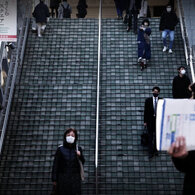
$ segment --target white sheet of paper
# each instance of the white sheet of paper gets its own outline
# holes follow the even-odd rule
[[[160,150],[168,150],[170,146],[175,140],[177,136],[184,136],[186,139],[187,150],[195,150],[195,100],[187,99],[160,99],[158,102],[157,108],[156,127],[156,139],[157,149]]]

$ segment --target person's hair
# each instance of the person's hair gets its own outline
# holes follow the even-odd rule
[[[144,19],[142,22],[142,24],[143,26],[145,22],[148,23],[148,27],[150,25],[150,21],[148,19]]]
[[[155,89],[159,91],[157,92],[160,92],[160,88],[156,86],[152,88],[152,91],[156,90]]]
[[[169,7],[173,8],[172,7],[172,6],[169,2],[166,6],[166,8]]]
[[[177,70],[179,71],[181,68],[186,69],[185,66],[180,66],[180,68],[179,66]]]
[[[66,139],[67,134],[70,134],[68,133],[73,132],[75,135],[75,143],[78,139],[78,134],[76,129],[72,128],[68,128],[64,133],[64,139]]]

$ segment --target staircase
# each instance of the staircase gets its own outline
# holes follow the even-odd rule
[[[63,133],[69,127],[75,127],[79,132],[79,142],[85,152],[86,164],[87,169],[86,174],[87,181],[86,193],[93,194],[94,186],[94,178],[95,130],[96,96],[97,52],[98,28],[97,20],[93,19],[79,20],[58,20],[52,19],[48,24],[45,34],[42,38],[38,38],[36,34],[29,32],[20,82],[16,85],[5,142],[0,164],[0,194],[33,194],[49,194],[52,188],[51,175],[51,169],[55,152],[58,146],[63,143]]]
[[[100,166],[99,171],[99,180],[100,186],[99,194],[103,195],[107,194],[118,195],[157,195],[162,194],[166,195],[173,194],[181,194],[183,179],[182,174],[177,172],[174,167],[169,156],[165,152],[160,152],[159,156],[149,161],[147,148],[142,147],[140,143],[140,136],[143,131],[143,119],[144,103],[146,98],[151,96],[152,86],[159,86],[161,89],[160,97],[172,97],[172,79],[177,73],[177,67],[185,64],[183,44],[179,26],[177,26],[173,51],[172,55],[162,52],[162,47],[161,35],[158,29],[159,25],[159,19],[154,17],[151,21],[152,36],[151,34],[152,54],[152,58],[149,67],[142,72],[137,64],[137,44],[136,37],[132,32],[128,33],[122,21],[115,19],[104,19],[102,26],[102,52],[101,75],[101,81],[100,132],[99,162]]]
[[[45,34],[41,39],[29,31],[24,61],[19,81],[16,86],[2,155],[0,160],[0,194],[23,194],[27,195],[42,194],[49,194],[52,186],[51,179],[51,169],[56,148],[62,143],[64,130],[69,127],[73,127],[79,130],[79,143],[83,148],[86,160],[85,169],[86,178],[83,184],[82,194],[95,195],[95,169],[94,165],[95,143],[96,85],[97,65],[98,19],[73,19],[63,20],[51,19],[47,26]],[[140,136],[143,131],[143,112],[145,98],[151,96],[151,88],[157,84],[161,89],[161,97],[171,97],[171,83],[173,78],[177,73],[177,67],[185,64],[183,45],[179,26],[177,27],[174,46],[172,55],[162,52],[162,43],[160,33],[158,29],[159,19],[153,17],[151,21],[152,35],[152,59],[148,68],[141,72],[137,64],[137,44],[136,37],[132,32],[127,33],[124,25],[121,20],[113,19],[103,19],[102,30],[102,45],[100,101],[100,129],[99,152],[98,186],[100,195],[168,195],[181,194],[183,175],[174,168],[169,156],[164,151],[149,162],[147,149],[140,145]]]

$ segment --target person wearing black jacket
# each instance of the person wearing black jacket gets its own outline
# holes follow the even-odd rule
[[[81,169],[80,165],[79,160],[84,164],[85,160],[83,155],[82,148],[77,146],[78,135],[76,130],[72,128],[69,128],[64,134],[64,141],[63,146],[58,147],[56,152],[52,170],[52,179],[53,185],[56,190],[57,195],[80,195],[81,193],[81,172],[80,174]]]
[[[77,7],[78,12],[77,15],[78,18],[85,18],[85,17],[87,14],[87,10],[88,6],[86,2],[86,0],[79,0]]]
[[[44,0],[40,0],[40,2],[35,8],[33,14],[32,14],[36,21],[38,28],[38,37],[39,37],[43,36],[41,35],[44,31],[46,27],[47,19],[50,16],[49,11],[49,10],[46,4],[44,4]]]
[[[183,195],[194,195],[195,193],[195,150],[189,151],[187,151],[185,139],[184,137],[180,136],[181,137],[177,137],[175,143],[174,141],[168,151],[169,155],[172,156],[172,160],[174,164],[177,169],[178,170],[184,173],[185,173],[183,189]]]
[[[55,9],[56,19],[58,16],[58,8],[61,1],[62,0],[50,0],[50,1],[51,15],[53,19],[54,15],[54,11]]]
[[[139,11],[141,8],[141,1],[143,0],[126,0],[126,12],[127,16],[126,16],[128,19],[128,25],[127,32],[129,32],[131,30],[132,26],[132,15],[133,17],[134,23],[133,27],[135,35],[136,33],[137,35],[137,19],[139,12]]]
[[[174,77],[172,84],[172,92],[173,98],[181,98],[179,99],[185,98],[189,98],[191,94],[190,93],[190,92],[188,88],[190,84],[190,80],[186,74],[185,75],[186,71],[184,66],[180,66],[178,69],[178,75]]]
[[[147,128],[149,141],[148,145],[149,155],[149,159],[150,159],[155,155],[157,155],[156,142],[155,136],[156,132],[156,112],[158,100],[159,99],[158,97],[160,92],[160,88],[158,87],[153,87],[152,91],[153,95],[152,97],[148,98],[145,100],[144,115],[144,126]]]
[[[163,52],[167,51],[167,48],[170,54],[171,52],[172,54],[172,50],[174,38],[174,34],[175,26],[177,25],[178,21],[177,15],[176,14],[172,8],[171,5],[167,5],[166,9],[163,13],[160,19],[160,23],[159,30],[162,31],[163,46]],[[167,47],[166,39],[168,35],[170,39],[169,46],[170,47]]]

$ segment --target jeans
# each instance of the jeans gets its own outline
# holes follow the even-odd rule
[[[174,31],[166,29],[165,30],[164,29],[162,33],[163,45],[166,46],[167,46],[166,39],[168,35],[170,39],[169,45],[169,49],[172,49],[174,38]]]

